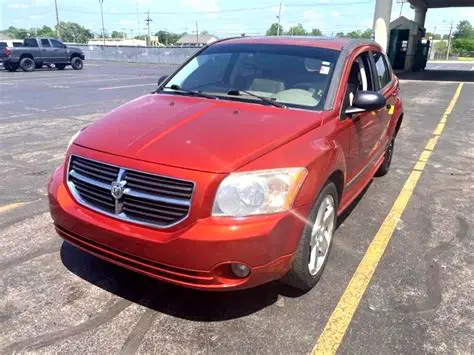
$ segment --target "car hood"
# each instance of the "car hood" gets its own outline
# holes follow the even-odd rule
[[[68,47],[68,50],[71,51],[81,52],[82,54],[82,49],[77,47]]]
[[[162,94],[150,94],[136,99],[115,109],[85,129],[75,141],[75,144],[92,149],[139,160],[183,168],[218,173],[231,172],[271,150],[320,125],[322,117],[321,113],[302,110],[287,109],[257,104],[223,100],[214,100],[196,97]]]

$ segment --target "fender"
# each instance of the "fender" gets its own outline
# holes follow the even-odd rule
[[[319,127],[268,153],[264,156],[244,166],[240,171],[251,170],[257,170],[287,167],[304,167],[308,170],[308,174],[298,194],[294,203],[294,208],[299,207],[313,203],[321,189],[334,172],[339,171],[343,173],[345,180],[346,168],[344,153],[342,149],[337,143],[326,136],[325,130]],[[278,166],[275,166],[275,162],[278,162]]]

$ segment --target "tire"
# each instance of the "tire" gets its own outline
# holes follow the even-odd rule
[[[337,223],[338,196],[337,189],[334,183],[328,182],[324,187],[319,194],[308,218],[311,223],[306,225],[301,236],[294,260],[289,271],[281,281],[285,284],[303,291],[308,291],[313,288],[320,278],[326,265],[331,247],[334,234]],[[327,201],[332,201],[332,215],[328,215],[328,223],[320,227],[328,230],[330,236],[326,238],[327,234],[316,233],[315,235],[319,235],[324,242],[320,244],[315,242],[321,238],[313,238],[312,235],[316,228],[320,225],[318,220],[329,212]],[[323,256],[317,251],[326,249]],[[316,258],[312,260],[312,256]]]
[[[59,70],[64,70],[66,66],[66,64],[58,63],[59,64],[55,64],[55,67]]]
[[[380,177],[384,176],[389,172],[392,160],[393,154],[395,139],[393,136],[386,150],[384,160],[382,164],[379,168],[375,174],[376,177]]]
[[[78,57],[75,57],[71,59],[71,65],[74,70],[79,70],[83,69],[83,63],[82,59]]]
[[[20,67],[23,71],[27,72],[31,72],[35,70],[35,64],[34,60],[28,57],[24,58],[20,61]]]
[[[18,65],[16,64],[9,63],[5,65],[5,69],[9,71],[10,72],[14,72],[18,69]]]

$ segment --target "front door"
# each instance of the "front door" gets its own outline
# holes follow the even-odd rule
[[[54,62],[59,63],[63,63],[68,62],[67,49],[66,45],[59,41],[54,39],[50,39],[51,43],[54,50],[54,57],[56,61]]]
[[[357,181],[368,169],[373,164],[375,145],[377,141],[380,128],[379,123],[378,112],[364,112],[350,116],[343,116],[343,124],[348,125],[351,132],[349,153],[346,160],[347,166],[347,175],[348,187]],[[371,74],[372,69],[368,52],[361,55],[353,62],[347,85],[345,100],[343,110],[352,105],[353,96],[360,90],[369,91],[374,90],[374,83]]]

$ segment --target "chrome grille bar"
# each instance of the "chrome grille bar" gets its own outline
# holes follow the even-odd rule
[[[179,223],[188,217],[191,204],[191,200],[195,185],[193,182],[179,179],[147,173],[116,166],[77,156],[72,154],[69,161],[67,185],[77,202],[91,209],[121,220],[154,227],[167,228]]]

